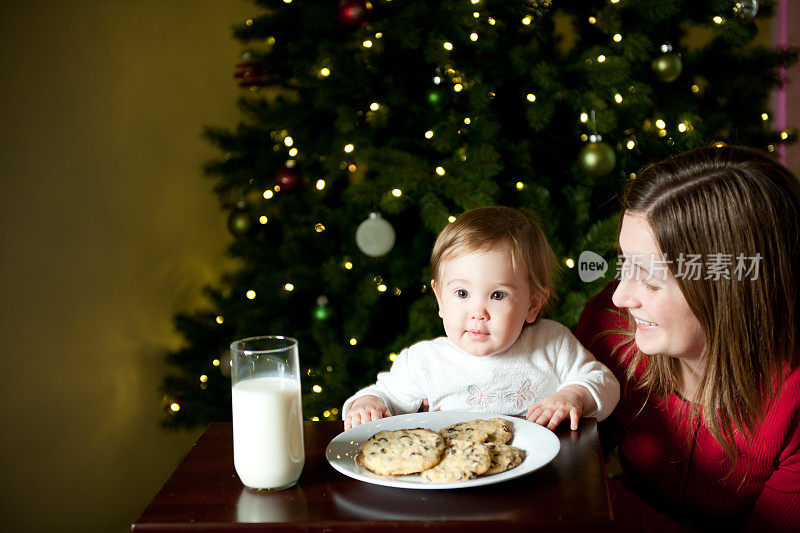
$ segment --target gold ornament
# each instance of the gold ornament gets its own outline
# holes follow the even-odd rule
[[[652,60],[651,67],[654,72],[660,81],[667,83],[674,81],[680,76],[682,69],[682,59],[678,54],[672,53],[667,53]]]
[[[611,172],[614,168],[616,164],[616,156],[612,147],[603,142],[593,141],[584,146],[580,151],[578,157],[578,161],[581,168],[589,177],[601,177]]]

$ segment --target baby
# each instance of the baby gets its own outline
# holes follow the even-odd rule
[[[416,412],[426,402],[430,410],[473,411],[520,416],[553,429],[568,417],[574,431],[581,416],[591,416],[601,420],[610,414],[619,399],[619,384],[611,372],[585,349],[566,327],[554,321],[537,318],[553,293],[552,271],[555,265],[555,256],[541,229],[519,211],[506,207],[484,207],[465,212],[442,231],[435,242],[431,258],[432,286],[447,336],[417,343],[399,353],[390,370],[379,374],[376,383],[359,391],[345,402],[342,413],[345,429],[388,416]]]

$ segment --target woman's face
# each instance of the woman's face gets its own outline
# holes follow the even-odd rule
[[[618,241],[624,260],[621,272],[621,281],[613,296],[613,302],[618,307],[627,309],[636,321],[635,341],[641,352],[650,355],[663,355],[680,358],[691,364],[698,361],[705,346],[705,335],[699,322],[692,312],[674,277],[670,272],[650,226],[644,216],[633,213],[625,213]]]

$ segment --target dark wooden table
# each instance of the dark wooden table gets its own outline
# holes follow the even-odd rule
[[[598,439],[596,421],[584,418],[578,431],[570,431],[564,423],[556,433],[560,440],[561,452],[550,464],[527,475],[497,484],[454,490],[415,490],[379,486],[349,478],[332,468],[325,457],[326,445],[343,429],[342,422],[304,422],[306,462],[297,486],[270,494],[252,491],[241,484],[233,465],[232,427],[231,423],[213,423],[206,430],[132,527],[133,532],[218,531],[251,531],[370,532],[418,530],[463,532],[480,531],[503,533],[514,531],[588,531],[613,529],[605,469]]]

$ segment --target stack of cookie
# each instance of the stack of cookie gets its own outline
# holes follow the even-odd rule
[[[377,432],[365,443],[358,455],[358,459],[364,467],[380,475],[401,475],[420,474],[423,480],[433,483],[448,483],[468,480],[483,475],[489,475],[509,470],[521,464],[525,457],[525,451],[508,444],[513,437],[513,430],[509,422],[501,418],[479,419],[458,423],[441,429],[438,433],[429,429],[419,428]]]

